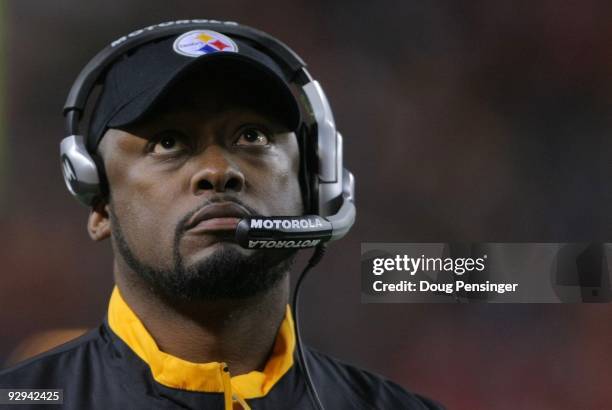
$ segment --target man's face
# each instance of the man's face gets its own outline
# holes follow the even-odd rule
[[[193,300],[226,297],[247,297],[262,291],[278,282],[288,270],[293,254],[283,251],[257,251],[243,249],[233,241],[233,229],[238,219],[247,215],[301,215],[303,208],[298,178],[299,152],[296,137],[260,104],[261,98],[255,98],[239,84],[228,87],[219,82],[202,82],[196,77],[187,77],[177,85],[169,93],[144,120],[124,130],[111,129],[105,134],[100,146],[110,188],[109,210],[111,231],[116,257],[121,257],[127,266],[146,280],[158,291],[170,296]]]

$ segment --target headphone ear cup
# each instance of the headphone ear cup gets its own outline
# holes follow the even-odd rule
[[[85,140],[83,136],[79,135],[71,135],[63,139],[60,145],[60,153],[63,176],[67,187],[71,194],[84,205],[91,206],[95,198],[101,195],[99,172],[95,160],[90,156],[85,147]]]

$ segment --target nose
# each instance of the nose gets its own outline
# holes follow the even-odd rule
[[[219,145],[210,145],[205,151],[201,153],[198,159],[198,168],[192,177],[190,184],[192,192],[197,195],[212,191],[217,192],[225,192],[229,191],[238,192],[243,189],[245,182],[244,176],[241,171],[226,158],[227,153]]]

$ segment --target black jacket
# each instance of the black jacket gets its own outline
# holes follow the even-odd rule
[[[12,368],[0,372],[0,388],[18,388],[63,389],[63,405],[31,405],[33,409],[56,408],[64,410],[105,409],[232,409],[231,396],[223,393],[236,388],[228,383],[224,384],[220,391],[213,383],[195,391],[187,385],[176,384],[168,378],[183,377],[188,373],[176,371],[177,375],[168,372],[178,367],[165,368],[161,373],[143,359],[143,354],[126,343],[114,330],[109,315],[99,327],[68,343],[26,361]],[[363,409],[440,409],[439,405],[423,397],[408,392],[396,384],[373,374],[343,363],[311,349],[305,348],[306,359],[318,394],[326,410]],[[313,409],[298,360],[292,360],[290,366],[261,395],[246,394],[240,399],[254,410],[275,409]],[[224,365],[219,364],[220,378],[224,377]],[[289,344],[291,350],[286,354],[295,355],[293,345]],[[236,378],[252,377],[250,373]],[[22,404],[19,409],[28,408]],[[223,380],[230,381],[229,375]]]

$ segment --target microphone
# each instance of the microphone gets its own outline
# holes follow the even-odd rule
[[[241,219],[236,228],[235,237],[238,244],[247,249],[268,249],[307,248],[315,247],[324,242],[340,239],[348,232],[355,220],[356,213],[352,190],[345,190],[342,195],[342,204],[336,214],[326,217],[315,215],[293,216],[254,216]]]
[[[242,219],[238,224],[236,230],[236,241],[243,247],[251,249],[308,248],[313,247],[331,238],[333,228],[331,223],[326,219],[317,215],[304,215],[306,216],[251,217]]]

